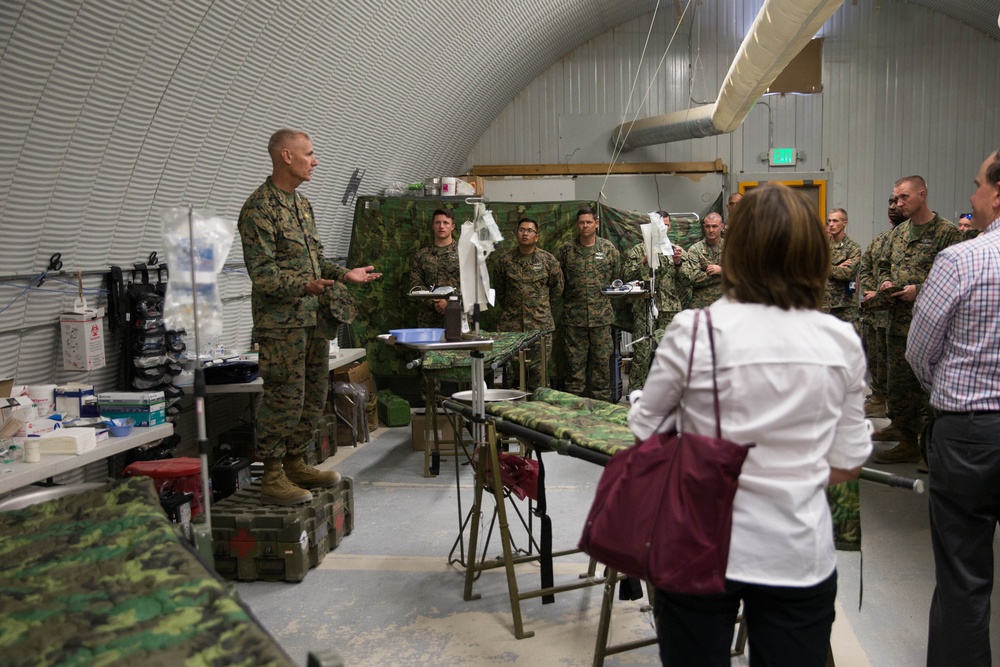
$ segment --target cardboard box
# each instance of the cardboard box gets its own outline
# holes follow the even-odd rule
[[[39,418],[33,419],[23,423],[15,436],[23,438],[29,435],[38,435],[54,431],[59,422],[43,417]]]
[[[364,384],[372,377],[368,361],[357,361],[334,370],[334,380],[362,384]],[[374,384],[371,389],[374,394]]]
[[[474,175],[464,175],[459,177],[462,180],[471,185],[474,189],[473,196],[484,196],[484,181],[483,177]]]
[[[77,383],[68,383],[70,384],[55,387],[55,408],[57,412],[65,416],[76,417],[83,416],[85,396],[94,397],[94,385]]]
[[[425,451],[425,445],[429,440],[432,450],[434,433],[430,426],[430,417],[425,414],[416,414],[412,415],[411,427],[412,451]],[[437,423],[438,440],[442,451],[449,451],[454,450],[454,430],[447,415],[438,414]]]
[[[64,370],[88,371],[105,366],[103,322],[104,308],[90,309],[84,307],[81,312],[68,312],[60,314],[60,322]]]
[[[101,407],[101,416],[105,418],[111,418],[115,419],[124,418],[132,418],[135,422],[135,426],[140,427],[146,427],[153,426],[165,423],[165,405],[162,403],[151,406],[147,406],[144,408],[124,409],[121,407]]]
[[[163,391],[137,391],[135,392],[105,392],[98,394],[98,401],[102,406],[109,404],[146,405],[165,402],[165,395]]]

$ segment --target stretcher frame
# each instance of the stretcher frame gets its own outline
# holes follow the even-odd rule
[[[553,449],[551,441],[556,439],[533,430],[493,417],[477,418],[472,409],[461,403],[447,399],[441,402],[446,411],[460,414],[468,420],[482,423],[485,429],[485,436],[475,470],[474,498],[471,513],[468,556],[465,560],[465,581],[463,598],[467,601],[479,599],[481,594],[474,593],[474,582],[482,571],[503,567],[505,571],[515,637],[521,639],[533,637],[534,631],[525,631],[520,605],[521,601],[541,597],[549,597],[559,593],[607,583],[610,575],[596,576],[596,562],[592,560],[578,582],[522,590],[518,583],[515,566],[525,563],[541,561],[543,556],[540,552],[515,555],[506,506],[507,495],[501,478],[499,456],[498,431],[519,439],[524,446],[536,452]],[[503,558],[486,561],[485,552],[481,560],[477,560],[478,536],[483,506],[484,496],[493,496]],[[551,558],[581,553],[580,548],[552,551]],[[625,577],[614,573],[615,580]]]
[[[516,438],[527,448],[536,452],[552,451],[603,466],[610,460],[610,456],[534,430],[499,417],[484,415],[483,421],[486,429],[485,445],[488,456],[479,456],[475,476],[475,498],[470,513],[472,524],[469,545],[469,557],[465,564],[465,579],[464,600],[470,601],[481,597],[473,592],[473,584],[481,571],[505,567],[515,635],[517,639],[534,637],[534,631],[525,631],[520,606],[520,601],[597,585],[604,586],[596,639],[593,667],[602,667],[607,656],[630,651],[657,643],[657,636],[609,645],[610,627],[616,586],[628,577],[607,565],[606,574],[596,577],[596,561],[591,558],[586,572],[581,574],[579,582],[524,591],[519,588],[514,568],[518,564],[541,560],[541,554],[516,556],[506,516],[505,501],[509,495],[505,490],[500,476],[498,432]],[[486,562],[484,553],[482,562],[476,563],[478,524],[482,511],[482,498],[487,491],[495,499],[495,513],[499,516],[503,561]],[[737,619],[735,643],[731,651],[733,657],[744,654],[747,638],[745,622],[741,613]],[[469,406],[445,399],[442,404],[447,412],[458,414],[473,421],[476,417]],[[552,552],[552,558],[579,553],[579,548]],[[462,522],[459,539],[463,538],[466,524]],[[528,526],[532,545],[535,541]],[[456,479],[458,475],[458,463],[456,458]],[[461,436],[456,428],[456,439]],[[647,582],[646,591],[652,590]],[[490,462],[488,471],[485,462]]]
[[[437,391],[442,373],[435,369],[424,368],[421,363],[421,370],[424,380],[425,414],[433,434],[433,444],[428,439],[424,444],[424,465],[423,474],[425,478],[438,476],[440,467],[440,460],[449,456],[458,457],[458,436],[457,432],[454,440],[450,441],[440,438],[438,424],[439,415],[437,409],[439,398]],[[502,355],[489,361],[492,371],[498,369],[516,356],[518,367],[518,387],[523,391],[527,391],[527,369],[529,365],[527,354],[528,350],[537,343],[539,347],[540,379],[541,386],[548,386],[548,359],[547,346],[551,335],[542,331],[522,343],[513,354]],[[441,444],[453,444],[453,451],[441,450]]]

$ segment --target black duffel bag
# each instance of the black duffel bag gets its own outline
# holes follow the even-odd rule
[[[257,379],[260,375],[258,362],[239,360],[226,361],[205,366],[203,370],[206,384],[211,385],[247,383]]]

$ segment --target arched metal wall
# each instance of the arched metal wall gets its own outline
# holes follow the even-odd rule
[[[0,276],[34,276],[44,269],[51,254],[60,251],[65,269],[104,270],[110,263],[127,266],[161,249],[159,216],[169,207],[188,203],[234,217],[245,197],[269,172],[264,147],[269,133],[278,126],[297,126],[313,133],[321,167],[303,192],[313,201],[329,255],[346,255],[353,208],[340,202],[354,169],[366,170],[360,194],[378,193],[389,181],[460,172],[477,143],[507,104],[548,68],[583,43],[654,9],[655,0],[425,0],[366,2],[359,0],[167,0],[141,3],[128,0],[6,0],[0,4]],[[24,291],[30,281],[18,278],[0,283],[0,376],[13,375],[22,382],[84,380],[107,385],[110,370],[80,378],[60,371],[57,314],[71,304],[76,290],[51,278],[40,290]],[[951,14],[997,39],[993,0],[908,0]],[[223,277],[228,343],[245,343],[250,333],[244,298],[250,292],[245,277]],[[742,16],[758,0],[719,0],[720,11]],[[904,0],[860,0],[861,8],[874,13],[884,5],[905,5]],[[660,12],[676,13],[677,3],[661,2]],[[87,289],[100,288],[97,276],[85,277]],[[617,77],[626,82],[632,71],[624,69]]]

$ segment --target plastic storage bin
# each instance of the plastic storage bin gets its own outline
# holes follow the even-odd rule
[[[443,340],[444,328],[411,328],[409,329],[402,329],[390,330],[390,334],[396,337],[397,342],[406,343],[427,343],[440,342]]]
[[[122,473],[126,476],[144,476],[152,478],[157,492],[161,495],[169,491],[193,494],[192,516],[196,516],[202,512],[204,500],[202,492],[200,460],[196,458],[186,457],[178,458],[135,462],[127,466]]]

